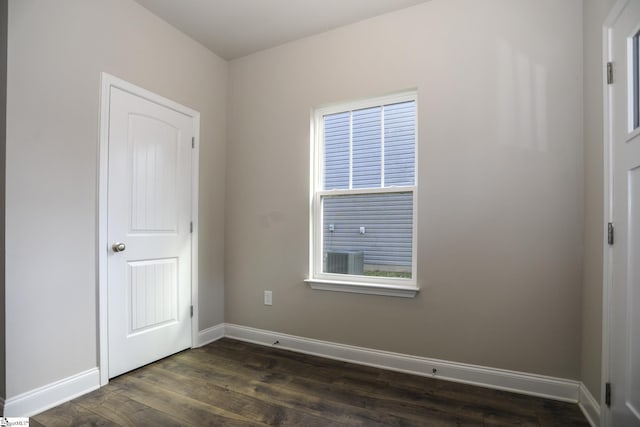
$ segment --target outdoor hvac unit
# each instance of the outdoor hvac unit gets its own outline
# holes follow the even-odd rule
[[[360,251],[328,251],[326,254],[326,261],[325,272],[328,273],[350,274],[357,275],[362,275],[364,270],[364,254]]]

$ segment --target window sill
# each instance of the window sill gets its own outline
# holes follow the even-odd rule
[[[318,290],[344,292],[388,296],[410,298],[414,298],[419,291],[419,288],[415,286],[396,286],[381,284],[372,284],[330,280],[320,279],[307,279],[303,280],[313,289]]]

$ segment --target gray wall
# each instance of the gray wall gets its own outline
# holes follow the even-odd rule
[[[96,223],[100,72],[105,71],[199,111],[201,115],[200,180],[200,329],[224,322],[223,260],[226,112],[227,63],[130,0],[64,0],[9,0],[8,57],[6,211],[6,320],[6,394],[9,398],[97,366],[96,312],[97,296],[96,271]]]
[[[424,4],[241,58],[230,63],[226,214],[225,305],[227,322],[324,340],[436,358],[575,379],[580,377],[583,217],[582,0],[526,0],[434,0]],[[410,88],[418,88],[419,161],[418,278],[422,290],[414,300],[310,290],[302,281],[308,275],[309,177],[309,125],[311,108],[322,104],[384,94]],[[264,289],[273,290],[273,307],[261,304]]]
[[[599,401],[601,393],[602,334],[603,248],[605,230],[604,225],[604,202],[603,111],[602,84],[603,78],[602,26],[610,9],[615,5],[615,0],[584,0],[584,140],[585,168],[584,183],[585,189],[584,220],[584,256],[582,313],[581,379],[595,398]]]

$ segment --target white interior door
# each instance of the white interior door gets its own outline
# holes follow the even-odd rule
[[[613,208],[612,217],[615,228],[615,237],[611,250],[612,272],[608,311],[609,356],[610,408],[607,413],[607,424],[616,427],[640,426],[640,84],[640,0],[625,1],[609,31],[610,53],[615,78],[610,88],[610,111],[612,194]]]
[[[193,118],[173,109],[111,85],[109,89],[107,230],[108,318],[108,370],[110,378],[192,346],[191,321],[191,186]]]

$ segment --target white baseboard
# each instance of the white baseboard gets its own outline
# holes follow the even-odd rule
[[[579,401],[580,382],[571,380],[467,364],[401,354],[322,341],[230,324],[224,324],[225,337],[271,346],[308,354],[375,367],[475,385],[575,403]],[[436,368],[436,375],[432,373]]]
[[[225,335],[225,324],[220,324],[198,332],[198,342],[193,347],[200,347],[223,338]]]
[[[583,383],[580,383],[579,396],[579,406],[585,416],[592,427],[600,427],[600,406],[593,396]]]
[[[100,377],[98,368],[93,368],[64,379],[30,391],[8,399],[4,403],[3,415],[7,417],[29,417],[89,392],[98,389],[100,385]]]
[[[194,347],[202,346],[225,337],[289,350],[353,363],[436,378],[564,401],[578,403],[592,426],[599,427],[600,406],[584,385],[577,381],[441,360],[365,348],[306,338],[231,324],[220,324],[198,332],[198,341]],[[30,391],[4,401],[0,400],[0,414],[9,417],[29,417],[99,388],[100,384],[99,368],[93,368],[67,378]]]

